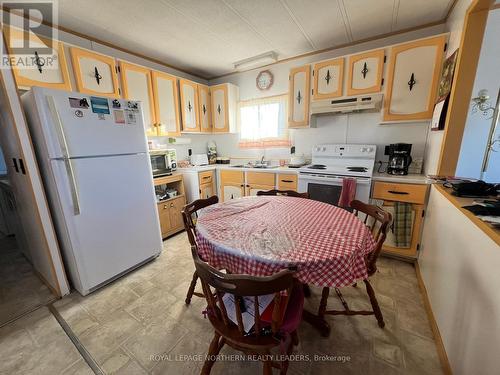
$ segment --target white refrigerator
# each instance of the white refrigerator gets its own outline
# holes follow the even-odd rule
[[[140,102],[35,87],[21,97],[36,154],[63,256],[65,267],[74,288],[84,295],[89,293],[159,255],[162,249],[162,242],[149,157]]]

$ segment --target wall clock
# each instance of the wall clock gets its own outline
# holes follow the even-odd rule
[[[272,86],[274,77],[272,73],[268,70],[264,70],[259,73],[256,79],[256,85],[259,90],[267,90]]]

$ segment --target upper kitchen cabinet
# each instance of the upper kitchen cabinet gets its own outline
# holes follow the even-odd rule
[[[377,93],[381,91],[382,83],[382,78],[385,52],[383,49],[377,50],[350,56],[348,66],[347,95],[355,95],[371,93]]]
[[[12,69],[19,89],[28,89],[33,86],[40,86],[71,91],[71,86],[63,45],[61,42],[36,36],[34,33],[29,33],[29,39],[30,47],[34,49],[34,55],[30,57],[33,62],[33,66],[25,67],[18,65],[13,65]],[[15,46],[22,46],[24,42],[23,35],[23,31],[17,29],[5,27],[5,32],[7,48],[10,56],[16,57]]]
[[[158,136],[180,136],[180,121],[179,104],[177,78],[165,73],[157,71],[152,71],[152,82],[155,114]]]
[[[239,97],[239,88],[232,84],[226,83],[213,86],[210,87],[210,91],[212,104],[211,108],[212,116],[212,127],[213,132],[224,133],[232,133],[236,131],[237,108],[237,104]]]
[[[211,132],[212,130],[211,104],[210,90],[208,86],[204,85],[198,84],[198,97],[199,115],[201,130],[203,132]]]
[[[188,80],[180,79],[179,82],[180,92],[180,96],[182,120],[182,132],[200,132],[199,116],[198,111],[198,98],[197,83]]]
[[[142,103],[143,114],[145,130],[147,135],[157,135],[157,123],[155,115],[153,94],[151,80],[151,70],[144,67],[120,61],[119,64],[121,75],[123,95],[126,99],[141,101]]]
[[[75,78],[78,91],[84,93],[112,97],[120,97],[114,58],[87,50],[72,47],[70,50]]]
[[[339,58],[337,59],[320,62],[315,64],[313,70],[313,80],[314,84],[313,91],[313,100],[334,98],[337,97],[342,96],[343,84],[344,58]]]
[[[431,119],[436,95],[443,54],[445,46],[446,35],[420,40],[395,46],[391,48],[387,93],[384,106],[384,121],[417,120]]]
[[[309,124],[309,116],[310,86],[310,65],[306,65],[298,68],[291,69],[289,77],[289,112],[288,125],[290,128],[301,127],[307,127]]]

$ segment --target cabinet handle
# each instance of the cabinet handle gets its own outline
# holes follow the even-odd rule
[[[166,205],[164,205],[164,209],[167,209],[169,207]]]
[[[37,51],[35,51],[35,63],[37,66],[38,70],[41,75],[42,71],[42,67],[46,64],[43,62],[42,62],[39,56]]]
[[[332,78],[331,74],[330,76],[330,71],[328,68],[325,78],[327,85],[329,85],[329,83]]]
[[[392,194],[403,195],[407,195],[410,193],[406,192],[402,192],[398,191],[388,190],[388,192]]]
[[[300,89],[299,91],[298,89],[298,94],[296,98],[297,99],[297,103],[300,104],[303,98],[301,95]]]
[[[410,92],[411,90],[412,92],[412,89],[417,82],[416,82],[414,73],[412,73],[410,79],[407,84],[408,84]]]
[[[205,116],[207,109],[206,111],[206,107],[204,103],[202,106],[203,115],[204,114]]]
[[[363,76],[364,80],[365,79],[367,74],[369,70],[367,66],[367,64],[365,61],[363,68],[361,72]]]
[[[19,159],[19,164],[21,172],[24,175],[26,175],[26,172],[23,160],[21,159]]]
[[[188,104],[187,108],[190,113],[192,109],[192,106],[189,100],[188,103]]]
[[[173,208],[174,206],[174,204],[172,203],[170,203],[170,207]]]
[[[221,109],[222,111],[220,103],[217,107],[217,111],[220,116],[221,113]]]
[[[202,179],[208,179],[212,176],[203,176]]]
[[[94,72],[94,76],[98,85],[100,84],[100,80],[102,79],[102,76],[100,75],[98,70],[97,67],[95,67]]]
[[[18,167],[16,158],[11,159],[13,160],[13,166],[17,174],[18,172],[19,174],[19,169]]]
[[[281,182],[288,183],[292,183],[295,181],[291,180],[281,180]]]
[[[241,187],[245,187],[245,185],[243,184],[240,185]]]

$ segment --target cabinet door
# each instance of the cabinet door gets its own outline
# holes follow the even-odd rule
[[[182,197],[178,197],[180,198],[173,199],[169,204],[169,211],[171,227],[172,231],[175,231],[183,228],[184,227],[182,215],[182,210],[185,204],[184,198]]]
[[[33,62],[33,66],[29,67],[24,67],[17,65],[13,65],[12,68],[18,88],[23,89],[28,89],[33,86],[39,86],[70,91],[72,90],[64,51],[64,46],[61,42],[40,37],[30,32],[29,39],[30,47],[35,49],[34,56],[28,56]],[[16,58],[26,58],[27,56],[20,56],[13,54],[15,46],[21,45],[24,41],[24,35],[23,31],[12,28],[6,28],[5,31],[7,47],[10,56]],[[49,48],[51,49],[50,54],[44,51]]]
[[[242,198],[245,194],[244,189],[244,185],[237,185],[227,184],[222,186],[223,201],[226,201],[231,199],[235,199]]]
[[[214,195],[214,191],[213,184],[211,183],[207,184],[200,185],[200,198],[202,199],[206,199]]]
[[[198,114],[198,106],[197,83],[190,81],[181,79],[179,80],[180,90],[181,103],[182,121],[182,130],[188,132],[199,132],[200,130]]]
[[[144,125],[147,135],[157,135],[156,124],[153,101],[153,95],[151,83],[151,72],[149,69],[136,65],[120,61],[120,67],[122,82],[123,94],[124,98],[134,100],[141,101],[143,110],[144,121]]]
[[[115,67],[115,60],[111,57],[89,51],[73,47],[70,50],[75,78],[78,91],[83,93],[114,97],[119,97],[118,82]]]
[[[351,56],[349,58],[349,65],[347,89],[347,95],[354,95],[381,92],[384,57],[385,53],[384,50],[377,50]]]
[[[165,73],[157,71],[152,71],[152,81],[154,104],[158,135],[163,136],[180,136],[180,126],[179,105],[177,85],[177,78]]]
[[[314,80],[313,99],[324,99],[342,96],[343,82],[344,59],[342,58],[326,61],[315,64],[313,72]]]
[[[212,112],[212,118],[213,132],[229,132],[229,124],[228,101],[228,89],[226,84],[219,85],[210,87],[212,106],[211,110]]]
[[[198,95],[199,115],[201,130],[203,132],[211,132],[212,130],[211,104],[209,87],[205,85],[198,85]]]
[[[157,206],[159,215],[162,237],[166,237],[171,231],[172,227],[170,220],[169,204],[170,203],[167,202],[163,203],[159,203]]]
[[[441,68],[445,39],[445,35],[396,46],[392,48],[389,69],[388,89],[384,107],[384,121],[431,119],[437,90],[439,76]]]
[[[289,116],[288,123],[289,127],[307,127],[309,123],[309,112],[310,90],[310,66],[306,64],[306,66],[295,68],[290,71],[289,82]]]
[[[269,185],[265,185],[249,184],[251,185],[247,185],[246,195],[249,196],[256,196],[259,191],[266,191],[273,190],[274,188],[274,186]]]

